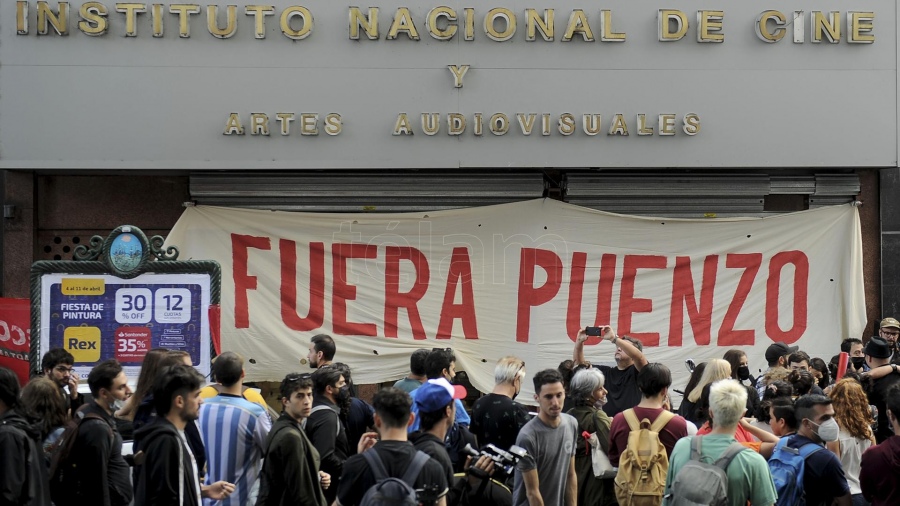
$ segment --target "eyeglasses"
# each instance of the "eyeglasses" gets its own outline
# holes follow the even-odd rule
[[[54,367],[56,371],[67,374],[71,374],[75,371],[73,367],[68,367],[61,365]]]
[[[313,378],[311,373],[292,373],[285,376],[285,381],[296,381],[309,379]]]
[[[452,348],[448,347],[446,348],[432,348],[432,351],[443,351],[452,352]]]
[[[881,332],[885,335],[887,336],[896,337],[900,336],[900,332],[889,332],[882,330]]]

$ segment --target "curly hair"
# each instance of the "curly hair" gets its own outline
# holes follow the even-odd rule
[[[854,437],[860,439],[868,439],[874,444],[875,440],[870,427],[871,419],[871,414],[867,397],[859,383],[853,379],[845,378],[835,384],[830,394],[835,412],[835,418],[840,426]]]

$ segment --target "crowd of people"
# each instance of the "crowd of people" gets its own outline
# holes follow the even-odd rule
[[[0,504],[127,506],[132,505],[372,505],[405,500],[424,505],[673,505],[686,504],[773,505],[900,505],[900,378],[899,321],[887,317],[867,344],[852,337],[841,342],[840,353],[826,362],[780,341],[766,349],[767,370],[752,378],[747,355],[738,349],[694,366],[684,390],[674,390],[670,368],[645,356],[641,342],[603,326],[598,340],[613,345],[613,365],[593,365],[584,358],[585,331],[579,332],[571,359],[531,375],[537,412],[516,400],[528,375],[522,358],[506,356],[495,364],[494,388],[467,407],[468,390],[456,382],[456,358],[450,348],[416,350],[410,357],[410,375],[375,393],[371,405],[358,397],[349,365],[335,362],[334,339],[323,334],[311,338],[307,360],[313,371],[288,374],[280,384],[278,410],[271,408],[256,389],[245,387],[242,356],[224,351],[213,361],[209,386],[184,352],[155,349],[147,352],[133,393],[121,364],[112,359],[97,364],[87,377],[90,398],[78,393],[73,356],[63,349],[48,350],[41,362],[42,372],[21,388],[13,371],[0,369]]]

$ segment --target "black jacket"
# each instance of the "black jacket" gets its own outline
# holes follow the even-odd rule
[[[81,423],[71,454],[79,473],[77,478],[81,486],[72,494],[79,494],[81,503],[102,506],[126,506],[131,502],[133,493],[129,477],[128,465],[122,455],[122,439],[117,430],[115,420],[105,409],[93,402],[81,408],[80,412],[84,414],[92,413],[100,416],[102,420],[86,420]]]
[[[260,479],[260,489],[256,506],[326,506],[326,500],[320,485],[318,473],[320,463],[319,454],[297,422],[284,413],[273,426],[268,436]]]
[[[189,451],[175,426],[165,418],[157,417],[153,422],[136,431],[136,437],[140,437],[144,454],[143,461],[134,483],[135,497],[135,506],[199,506],[196,490],[200,480],[194,473],[194,462]],[[179,503],[179,497],[184,498]]]
[[[51,505],[48,484],[47,470],[40,441],[40,431],[38,427],[12,409],[0,416],[0,489],[0,505],[34,505],[47,506]]]
[[[321,462],[321,470],[331,475],[331,485],[324,493],[328,504],[334,502],[343,470],[343,466],[350,453],[347,431],[339,421],[338,408],[325,398],[314,398],[313,408],[323,404],[330,408],[311,413],[306,420],[305,431],[310,441],[320,454]]]

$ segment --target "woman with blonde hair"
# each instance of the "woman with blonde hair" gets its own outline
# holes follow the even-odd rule
[[[839,457],[851,492],[853,506],[864,506],[869,504],[862,495],[859,478],[861,456],[869,447],[875,444],[875,439],[871,429],[872,416],[867,397],[862,387],[855,379],[846,378],[837,382],[830,393],[837,423],[839,427],[839,436],[837,441],[825,443],[827,447]]]
[[[711,359],[707,363],[699,382],[691,391],[687,397],[687,401],[693,404],[695,408],[685,411],[691,411],[685,413],[684,417],[699,427],[708,419],[708,403],[704,406],[703,399],[704,390],[708,391],[708,386],[719,380],[731,378],[731,366],[728,361],[721,359]],[[708,401],[708,392],[706,398]]]

